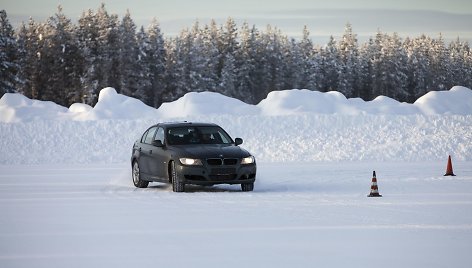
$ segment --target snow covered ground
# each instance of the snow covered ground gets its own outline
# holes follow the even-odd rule
[[[400,103],[382,96],[370,102],[347,98],[336,92],[323,93],[300,90],[274,92],[258,105],[250,105],[213,93],[190,93],[175,102],[165,104],[156,110],[135,99],[118,94],[111,88],[103,89],[96,107],[79,104],[66,108],[53,103],[31,100],[17,94],[5,94],[0,101],[0,241],[0,267],[350,267],[469,267],[472,259],[469,252],[472,241],[472,89],[455,87],[449,91],[428,93],[413,104]],[[254,192],[242,193],[238,186],[190,187],[188,193],[173,193],[167,185],[155,183],[145,190],[132,187],[129,159],[132,143],[152,123],[173,120],[211,121],[220,124],[234,137],[244,137],[243,146],[255,155],[258,162],[258,173]],[[368,198],[373,170],[376,170],[381,198]],[[443,177],[448,154],[453,156],[454,177]]]
[[[269,163],[259,163],[258,178],[254,192],[243,194],[237,186],[189,187],[190,193],[176,194],[166,185],[156,183],[145,189],[137,189],[131,185],[129,164],[87,165],[62,165],[0,166],[0,177],[0,267],[315,267],[469,267],[471,262],[470,247],[472,240],[472,162],[454,162],[455,177],[443,177],[445,162],[388,163],[387,162],[363,162]],[[368,198],[372,173],[376,169],[381,198]]]

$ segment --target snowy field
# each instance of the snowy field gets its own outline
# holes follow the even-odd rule
[[[370,102],[347,98],[336,92],[323,93],[300,90],[274,92],[258,105],[250,105],[213,93],[191,93],[174,102],[165,104],[156,110],[134,99],[118,94],[111,88],[102,90],[96,107],[79,104],[66,108],[53,103],[31,100],[17,94],[5,94],[0,102],[0,267],[304,267],[470,267],[472,238],[472,90],[455,86],[450,91],[430,92],[412,104],[400,103],[382,96]],[[234,137],[243,137],[245,147],[257,157],[258,171],[254,192],[241,192],[239,186],[189,187],[187,193],[173,193],[168,185],[153,183],[145,190],[132,186],[130,160],[132,142],[149,126],[157,122],[174,120],[208,121],[220,124]],[[381,198],[368,198],[373,170],[376,171]],[[455,177],[444,177],[448,155],[452,155]]]
[[[145,189],[137,189],[131,185],[129,164],[88,165],[60,165],[0,166],[0,211],[1,215],[0,246],[0,267],[7,267],[445,267],[471,267],[470,247],[472,240],[472,162],[454,162],[455,177],[443,177],[445,162],[395,163],[347,162],[300,163],[259,163],[258,178],[254,192],[243,194],[237,186],[189,187],[190,193],[176,194],[168,186],[156,183]],[[373,168],[376,170],[381,198],[368,198]]]

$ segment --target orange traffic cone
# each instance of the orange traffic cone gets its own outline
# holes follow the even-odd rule
[[[371,187],[371,191],[368,197],[381,197],[383,196],[379,194],[377,183],[376,174],[374,170],[373,172],[372,183]]]
[[[451,157],[449,154],[449,156],[447,165],[446,174],[443,176],[456,176],[453,172]]]

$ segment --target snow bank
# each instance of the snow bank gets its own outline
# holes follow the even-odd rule
[[[90,111],[94,108],[89,105],[80,103],[73,103],[69,108],[69,112],[75,114],[81,114],[90,112]]]
[[[349,105],[346,97],[342,94],[334,91],[325,93],[303,89],[301,90],[295,89],[293,90],[275,91],[268,94],[267,98],[261,101],[257,106],[260,107],[262,115],[270,115],[272,116],[302,114],[311,113],[320,114],[346,114],[344,115],[358,114],[359,110],[353,105]]]
[[[162,104],[158,109],[160,117],[167,118],[174,118],[192,116],[198,115],[217,114],[244,115],[257,114],[259,109],[252,105],[247,104],[239,100],[222,95],[222,94],[210,92],[190,92],[174,102]]]
[[[242,116],[222,115],[196,116],[184,118],[193,121],[205,121],[217,123],[227,130],[233,138],[240,137],[244,139],[243,147],[253,153],[259,162],[303,162],[326,161],[445,161],[449,153],[457,160],[472,160],[472,116],[431,116],[419,115],[409,116],[387,115],[381,116],[367,115],[355,116],[306,114],[302,115],[270,116]],[[38,164],[61,163],[67,164],[88,163],[120,163],[129,161],[132,144],[146,128],[160,120],[156,118],[143,120],[112,120],[76,121],[61,120],[53,121],[40,120],[10,124],[0,124],[0,164]]]
[[[31,100],[19,94],[5,94],[0,101],[0,164],[95,163],[115,163],[129,161],[131,145],[148,126],[162,121],[181,120],[215,122],[226,129],[233,138],[242,137],[245,141],[243,146],[253,153],[259,161],[267,162],[358,161],[420,161],[443,160],[451,153],[457,160],[472,160],[472,90],[461,87],[455,87],[449,91],[428,93],[413,104],[400,103],[392,99],[382,96],[368,102],[358,99],[347,99],[338,92],[321,93],[304,90],[288,90],[271,93],[257,105],[252,105],[215,93],[189,93],[175,102],[163,104],[157,111],[136,99],[119,94],[112,88],[103,89],[94,108],[83,104],[74,104],[68,109],[50,102]]]
[[[416,106],[421,110],[423,114],[431,115],[438,114],[455,114],[468,115],[472,114],[472,90],[464,87],[459,86],[455,86],[448,91],[432,91],[419,98],[414,104]]]
[[[358,107],[367,113],[372,114],[404,115],[421,114],[419,109],[415,106],[411,104],[405,103],[401,103],[391,98],[383,96],[377,96],[374,100],[360,104]]]
[[[292,89],[294,90],[275,91],[268,94],[267,98],[263,100],[257,105],[261,110],[261,114],[274,116],[312,113],[317,114],[358,115],[362,114],[385,115],[411,115],[420,114],[431,115],[452,114],[467,115],[472,114],[472,90],[464,87],[455,86],[449,91],[430,92],[417,100],[414,104],[405,103],[401,103],[391,98],[383,96],[379,96],[371,101],[364,101],[359,98],[348,99],[342,94],[334,91],[325,93],[303,89],[304,90]]]
[[[50,102],[31,100],[19,94],[5,94],[0,100],[0,122],[9,123],[25,121],[30,121],[34,119],[60,119],[82,121],[88,120],[154,118],[169,120],[191,116],[208,115],[230,115],[241,116],[250,115],[269,116],[319,114],[354,115],[370,114],[383,115],[472,115],[472,90],[464,87],[457,86],[448,91],[430,92],[417,100],[414,104],[402,103],[384,96],[380,96],[373,100],[366,102],[358,98],[348,99],[342,94],[338,92],[331,92],[323,93],[304,89],[300,90],[296,89],[270,92],[268,96],[257,105],[250,105],[238,100],[213,92],[188,93],[181,98],[173,102],[163,104],[159,109],[155,109],[134,98],[119,94],[112,87],[101,90],[97,104],[93,108],[83,104],[74,104],[68,109]]]
[[[32,100],[20,94],[5,93],[0,100],[0,122],[8,123],[12,123],[24,121],[30,121],[36,119],[54,120],[60,118],[69,111],[66,108],[49,101],[44,101]]]
[[[101,90],[97,104],[91,109],[85,106],[78,106],[81,108],[71,107],[73,109],[69,109],[71,116],[74,120],[87,120],[110,119],[132,119],[145,117],[148,118],[152,118],[157,115],[157,111],[153,108],[145,104],[141,101],[137,99],[118,94],[114,88],[109,87]]]

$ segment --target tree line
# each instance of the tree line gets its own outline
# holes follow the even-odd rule
[[[19,92],[30,98],[53,101],[64,106],[80,101],[92,105],[97,102],[99,90],[110,85],[120,93],[137,98],[151,106],[158,107],[164,102],[173,101],[189,92],[213,91],[253,104],[259,103],[270,91],[301,88],[325,92],[334,90],[342,93],[347,97],[359,97],[368,101],[382,94],[400,101],[412,102],[430,90],[445,90],[457,84],[472,88],[472,52],[469,44],[458,39],[447,44],[440,35],[436,39],[423,35],[413,38],[401,38],[396,34],[378,33],[360,45],[350,24],[346,25],[344,34],[337,40],[332,36],[326,45],[313,44],[307,27],[303,27],[303,36],[297,40],[286,36],[278,29],[269,25],[263,31],[244,22],[239,28],[231,17],[219,26],[215,21],[202,26],[197,20],[191,28],[183,29],[178,36],[165,38],[157,21],[153,20],[147,28],[136,26],[128,11],[121,19],[115,14],[109,14],[103,4],[97,10],[85,10],[75,24],[65,16],[61,8],[45,22],[36,22],[32,19],[22,24],[16,32],[9,23],[5,9],[0,12],[0,95],[9,92]]]

